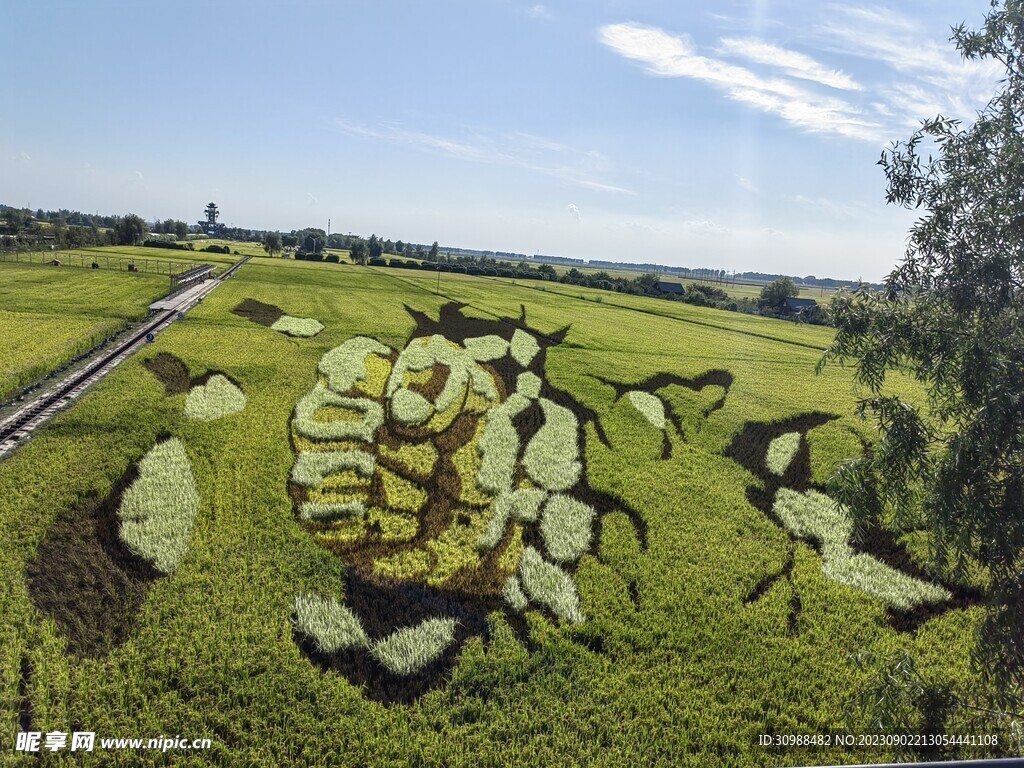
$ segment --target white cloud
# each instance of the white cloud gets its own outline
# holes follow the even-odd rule
[[[861,86],[850,76],[836,69],[831,69],[804,54],[777,46],[755,38],[724,38],[720,41],[719,52],[728,55],[745,58],[757,64],[761,64],[779,69],[791,77],[811,81],[837,89],[857,91],[862,90]]]
[[[756,184],[750,180],[742,176],[736,175],[735,177],[739,186],[746,191],[753,193],[757,193],[758,191]]]
[[[542,19],[546,20],[551,18],[551,14],[548,8],[542,4],[536,4],[527,9],[527,14],[530,18],[537,19]]]
[[[799,194],[790,198],[794,202],[804,207],[820,210],[837,217],[845,219],[864,218],[870,215],[872,211],[868,206],[861,202],[845,203],[822,197],[809,197]]]
[[[519,169],[533,170],[566,183],[596,191],[635,195],[634,191],[603,180],[599,177],[607,172],[610,164],[603,154],[596,150],[584,150],[537,135],[521,132],[510,132],[488,136],[475,131],[464,131],[469,136],[457,139],[403,128],[400,124],[388,123],[372,126],[338,117],[332,123],[342,132],[351,136],[403,145],[461,160],[485,164],[513,166]]]
[[[818,94],[786,78],[762,76],[748,69],[717,59],[699,55],[686,35],[672,35],[658,28],[629,23],[606,25],[599,30],[600,41],[622,56],[643,63],[648,73],[664,77],[683,77],[699,80],[723,91],[728,98],[750,104],[766,112],[778,115],[788,122],[805,131],[831,133],[876,142],[880,140],[880,124],[868,118],[854,105],[833,96]]]
[[[624,194],[634,196],[638,194],[636,191],[626,188],[585,179],[576,179],[572,181],[578,186],[597,191]]]
[[[31,158],[26,152],[22,151],[19,154],[17,159],[23,162],[27,162],[31,161]]]
[[[632,23],[609,24],[599,29],[599,40],[616,53],[641,64],[653,76],[696,79],[720,91],[727,98],[777,116],[803,131],[835,134],[883,145],[919,126],[921,120],[938,114],[970,120],[994,92],[1002,66],[992,61],[964,61],[951,43],[924,28],[923,23],[889,9],[828,5],[820,13],[820,21],[801,31],[802,46],[814,49],[814,56],[781,47],[757,37],[726,36],[719,41],[714,56],[701,54],[687,34],[671,34],[659,28]],[[852,76],[827,63],[829,55],[871,61],[873,82]],[[722,57],[741,58],[750,66],[741,66]]]
[[[926,32],[920,22],[890,9],[831,6],[831,16],[814,27],[814,38],[823,49],[881,64],[889,71],[889,80],[876,88],[890,111],[900,116],[900,125],[917,125],[922,118],[931,117],[940,112],[948,116],[970,118],[992,95],[1002,67],[992,60],[965,61],[951,42]]]
[[[578,207],[574,203],[570,203],[567,207],[567,211],[573,218],[576,222],[580,222],[580,212]]]

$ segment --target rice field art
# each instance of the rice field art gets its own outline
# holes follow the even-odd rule
[[[296,454],[289,485],[297,519],[319,544],[349,566],[345,594],[296,594],[296,635],[312,660],[339,672],[382,703],[407,702],[443,681],[466,638],[489,636],[488,614],[502,610],[521,642],[529,638],[522,613],[533,608],[563,626],[586,623],[573,575],[583,555],[598,553],[603,515],[615,512],[627,515],[641,551],[648,547],[648,532],[641,514],[588,484],[583,449],[588,424],[597,439],[608,445],[597,414],[545,380],[545,354],[564,339],[568,328],[547,336],[529,328],[525,317],[487,320],[464,316],[458,303],[442,305],[438,321],[407,307],[417,326],[401,351],[364,336],[353,337],[325,354],[319,361],[315,384],[295,407],[290,436]],[[953,593],[852,547],[852,525],[843,510],[823,493],[808,487],[800,427],[809,428],[821,420],[814,417],[793,419],[794,430],[776,436],[753,469],[777,488],[769,513],[794,539],[812,541],[824,554],[825,576],[882,600],[897,614],[925,608],[925,615],[952,604]],[[661,373],[631,386],[597,377],[629,401],[651,428],[662,433],[662,460],[672,457],[672,435],[685,438],[683,419],[655,394],[670,385],[711,392],[696,424],[724,405],[733,377],[725,370],[712,370],[694,379]],[[743,447],[753,428],[736,439]]]
[[[884,658],[906,651],[927,677],[965,688],[984,684],[969,668],[973,629],[982,616],[979,591],[919,567],[921,543],[885,525],[855,532],[846,511],[829,496],[831,472],[872,448],[870,432],[856,419],[845,371],[812,372],[821,351],[789,327],[740,317],[684,306],[676,319],[514,287],[451,276],[443,296],[432,292],[437,283],[405,272],[254,260],[0,465],[0,516],[8,535],[0,562],[11,588],[0,601],[1,713],[13,729],[48,732],[84,728],[113,735],[188,734],[213,740],[202,759],[216,765],[547,765],[812,765],[897,757],[895,749],[760,746],[759,734],[842,732],[848,708],[869,675],[849,660],[862,651]],[[314,336],[292,335],[273,328],[284,314],[323,325]],[[999,753],[981,746],[964,757]]]
[[[365,687],[369,696],[386,702],[409,701],[442,681],[467,637],[489,635],[488,614],[502,610],[522,640],[528,637],[522,614],[528,607],[544,612],[552,621],[578,625],[586,621],[573,576],[582,555],[596,551],[602,516],[613,511],[626,514],[641,548],[647,547],[647,530],[638,512],[589,486],[581,446],[588,423],[602,436],[598,415],[544,379],[545,351],[562,340],[567,329],[549,336],[530,330],[524,319],[482,320],[463,315],[457,303],[441,306],[439,321],[406,307],[417,325],[406,346],[400,351],[367,337],[354,337],[326,353],[319,361],[314,388],[296,405],[290,433],[296,454],[289,485],[298,521],[318,542],[350,566],[344,603],[334,595],[296,594],[296,629],[311,658]]]

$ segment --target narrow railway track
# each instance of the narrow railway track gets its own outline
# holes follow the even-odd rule
[[[80,369],[71,373],[54,386],[21,407],[5,419],[0,420],[0,459],[30,437],[34,431],[81,396],[87,389],[100,380],[154,336],[169,326],[180,313],[190,309],[248,261],[252,257],[245,257],[231,267],[220,277],[210,281],[198,292],[182,297],[181,302],[168,309],[160,310],[113,349],[103,353]]]

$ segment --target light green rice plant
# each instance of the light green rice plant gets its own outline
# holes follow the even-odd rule
[[[527,445],[523,457],[523,464],[530,479],[548,491],[566,491],[578,482],[581,470],[581,464],[578,459],[578,422],[571,410],[542,397],[539,401],[544,413],[544,423]]]
[[[313,440],[334,440],[357,439],[367,442],[372,442],[377,431],[384,421],[384,413],[381,405],[367,398],[348,398],[331,391],[318,382],[312,391],[300,400],[295,409],[294,428],[303,436]],[[314,420],[314,416],[319,409],[330,406],[361,412],[363,416],[362,420],[354,421],[337,420],[328,422]]]
[[[524,551],[520,566],[520,575],[525,592],[537,603],[547,607],[561,619],[575,623],[582,623],[585,619],[581,609],[573,578],[557,565],[545,561],[536,549],[528,546]]]
[[[788,530],[797,537],[818,541],[825,552],[834,551],[839,552],[848,547],[848,543],[853,531],[853,525],[848,513],[836,502],[824,494],[811,490],[803,494],[788,488],[781,488],[777,493],[773,507],[773,511]]]
[[[547,501],[542,514],[540,529],[546,547],[551,557],[558,562],[575,562],[587,550],[591,541],[593,520],[595,516],[595,510],[585,503],[561,494],[555,494]]]
[[[773,510],[789,531],[800,538],[816,540],[822,545],[823,575],[835,582],[858,589],[881,600],[891,607],[901,610],[908,610],[920,604],[941,602],[951,598],[950,592],[943,587],[925,582],[896,570],[867,553],[857,553],[850,545],[853,525],[848,513],[843,507],[827,496],[812,490],[802,494],[786,488],[778,490]]]
[[[454,619],[435,618],[426,620],[417,626],[398,630],[387,637],[373,644],[370,652],[386,669],[395,674],[404,676],[413,674],[423,669],[436,659],[453,643],[456,624]]]
[[[398,422],[406,424],[418,424],[427,420],[434,412],[434,408],[421,394],[410,389],[399,389],[390,400],[390,413]]]
[[[325,598],[315,595],[308,595],[300,593],[294,598],[295,622],[297,631],[313,640],[317,650],[323,653],[333,653],[351,648],[365,648],[369,646],[369,640],[359,620],[349,609],[342,605],[334,598]]]
[[[294,337],[313,337],[320,333],[324,328],[323,324],[317,320],[312,318],[298,318],[284,315],[271,325],[271,329]]]
[[[777,476],[781,476],[785,473],[799,449],[801,437],[800,432],[792,432],[781,435],[770,442],[765,459],[767,468]]]
[[[951,599],[951,593],[941,586],[928,583],[897,570],[866,553],[854,553],[851,549],[839,556],[827,557],[823,565],[823,575],[838,583],[858,589],[881,600],[891,607],[900,610],[909,610],[921,604],[938,603]]]
[[[364,516],[366,511],[363,503],[355,500],[340,502],[304,502],[301,507],[300,516],[305,520],[312,520],[323,522],[346,518],[357,519]]]
[[[237,413],[244,409],[247,399],[240,389],[224,376],[218,374],[211,377],[205,385],[196,386],[191,389],[186,397],[184,411],[188,418],[204,421],[211,421],[219,418]]]
[[[531,523],[537,520],[541,505],[548,496],[548,492],[540,488],[519,488],[512,493],[512,513],[519,522]]]
[[[528,367],[538,352],[540,348],[536,340],[532,335],[517,328],[513,335],[510,344],[510,351],[514,359],[518,362],[525,368]]]
[[[325,477],[346,470],[353,470],[365,477],[371,476],[374,469],[375,457],[363,451],[336,451],[326,452],[306,451],[298,454],[291,473],[292,481],[308,488],[316,488],[321,485]]]
[[[526,398],[514,393],[502,404],[494,408],[488,413],[486,426],[479,442],[479,448],[481,455],[481,464],[477,476],[477,484],[483,491],[493,494],[506,493],[512,491],[512,479],[520,443],[517,432],[511,420],[528,406],[530,401]]]
[[[527,608],[528,600],[521,587],[517,576],[510,576],[506,583],[502,593],[505,600],[514,610],[521,612]]]
[[[327,378],[329,387],[336,392],[341,393],[349,391],[357,382],[365,380],[368,375],[367,360],[371,355],[385,356],[391,353],[390,349],[376,340],[365,337],[354,337],[329,351],[320,359],[318,370]]]
[[[532,400],[537,399],[540,394],[542,383],[540,378],[535,374],[529,371],[521,373],[517,378],[516,391],[519,394]]]
[[[123,494],[118,513],[120,520],[120,538],[130,550],[151,563],[159,571],[169,575],[177,568],[186,552],[200,501],[192,468],[181,440],[170,438],[151,449],[138,464],[139,476]]]
[[[483,552],[492,550],[499,542],[504,534],[509,521],[513,517],[522,522],[532,522],[537,519],[540,505],[547,496],[547,491],[535,488],[527,488],[501,494],[495,498],[491,506],[491,516],[486,529],[479,538],[477,544],[478,549]]]
[[[628,396],[631,403],[656,429],[664,430],[666,422],[664,404],[661,399],[654,395],[643,391],[629,391]]]
[[[472,382],[473,390],[491,400],[497,398],[497,390],[490,375],[481,369],[470,353],[465,349],[452,344],[442,335],[436,334],[426,339],[413,339],[400,354],[393,368],[387,387],[387,396],[391,399],[404,385],[406,373],[423,371],[439,363],[449,368],[449,375],[433,406],[439,412],[444,412],[461,397],[467,385]]]
[[[496,335],[487,335],[487,336],[465,339],[464,345],[474,360],[480,362],[489,362],[500,358],[507,354],[509,347],[509,342]]]

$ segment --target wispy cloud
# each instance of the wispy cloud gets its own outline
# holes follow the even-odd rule
[[[22,151],[18,155],[17,159],[23,162],[27,162],[31,161],[31,157],[26,152]]]
[[[757,193],[758,189],[755,183],[748,179],[742,176],[736,175],[735,177],[739,186],[746,191],[753,193]]]
[[[548,8],[542,4],[533,4],[526,12],[529,18],[546,20],[551,18],[551,14]]]
[[[862,202],[841,202],[822,197],[809,197],[799,194],[790,198],[793,202],[803,207],[815,209],[825,212],[839,218],[848,219],[865,218],[871,214],[871,208]]]
[[[865,117],[857,107],[842,99],[808,90],[790,78],[761,75],[749,69],[718,59],[699,54],[688,36],[670,34],[659,28],[632,23],[604,25],[599,31],[600,41],[622,56],[642,63],[648,73],[664,77],[684,77],[702,81],[722,91],[728,98],[746,103],[773,114],[806,131],[835,133],[850,137],[875,141],[879,138],[879,123]]]
[[[887,105],[902,116],[901,124],[917,125],[920,118],[933,116],[938,113],[965,118],[971,117],[976,109],[983,105],[982,97],[992,93],[1001,68],[995,61],[965,61],[950,42],[927,35],[918,21],[886,8],[866,8],[835,5],[830,7],[830,15],[813,28],[814,39],[822,49],[879,63],[891,72],[890,79],[877,87],[877,91]]]
[[[491,135],[477,131],[463,131],[466,135],[455,138],[404,128],[400,123],[383,123],[372,125],[339,118],[332,122],[338,130],[350,136],[402,145],[464,161],[485,164],[509,166],[534,171],[572,185],[601,192],[635,195],[635,191],[606,181],[604,177],[611,165],[603,154],[595,150],[585,150],[529,133],[511,132]]]
[[[755,38],[722,38],[717,52],[727,55],[742,57],[754,63],[776,68],[794,78],[815,82],[835,89],[857,91],[862,90],[861,86],[850,76],[839,70],[830,68],[802,53],[786,49]]]
[[[994,62],[963,61],[952,44],[929,33],[920,22],[889,9],[827,5],[819,13],[819,20],[796,32],[802,47],[814,51],[814,56],[787,48],[757,36],[725,36],[718,40],[712,55],[701,53],[688,35],[630,22],[605,25],[598,30],[598,40],[621,56],[640,63],[650,75],[698,80],[722,92],[723,96],[775,115],[802,131],[834,134],[879,144],[903,137],[908,127],[917,127],[922,119],[938,114],[970,120],[993,91],[1001,66]],[[873,62],[871,82],[853,76],[827,62],[836,55]]]

